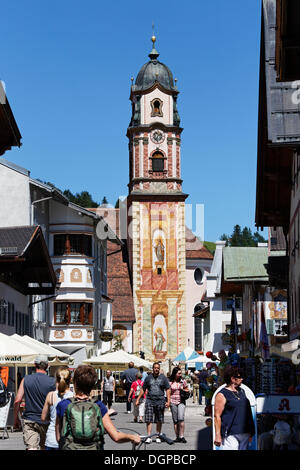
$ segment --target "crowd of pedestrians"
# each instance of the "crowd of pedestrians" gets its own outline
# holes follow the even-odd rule
[[[139,442],[139,435],[121,433],[116,429],[110,418],[111,414],[117,414],[112,407],[116,385],[116,381],[111,370],[107,370],[101,382],[94,368],[86,365],[78,366],[73,375],[67,366],[58,367],[54,377],[49,377],[47,373],[48,365],[47,356],[38,356],[35,361],[35,373],[25,376],[21,382],[14,402],[14,427],[19,428],[22,419],[23,440],[27,450],[76,450],[74,449],[94,450],[103,448],[105,431],[116,442]],[[210,381],[216,371],[201,370],[192,373],[175,366],[168,377],[161,370],[160,363],[155,362],[151,372],[146,372],[141,368],[137,369],[131,361],[127,369],[119,376],[126,392],[126,413],[131,413],[131,405],[133,404],[133,422],[146,423],[147,443],[152,442],[151,434],[153,423],[156,427],[156,443],[161,442],[161,436],[164,420],[165,410],[170,409],[175,432],[174,443],[187,443],[184,436],[186,400],[192,397],[194,403],[201,404],[203,395],[207,406],[209,402]],[[25,406],[22,416],[20,405],[25,400]]]
[[[14,427],[19,429],[21,418],[23,423],[23,437],[26,450],[97,450],[103,448],[104,441],[103,437],[105,431],[116,443],[131,442],[139,445],[140,437],[136,434],[129,434],[118,431],[112,422],[107,408],[98,396],[91,398],[91,392],[97,381],[97,373],[93,367],[86,365],[78,366],[74,373],[71,391],[71,371],[66,367],[61,367],[57,370],[55,378],[47,376],[48,362],[47,356],[38,356],[35,361],[35,373],[25,376],[20,385],[14,402]],[[20,413],[20,405],[25,398],[25,406],[22,417]],[[111,394],[106,394],[107,402],[110,403]],[[111,385],[110,375],[106,374],[107,381]],[[103,392],[105,389],[105,378],[103,384]]]

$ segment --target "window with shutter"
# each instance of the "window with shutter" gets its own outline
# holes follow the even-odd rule
[[[54,314],[55,312],[54,320],[55,324],[69,324],[92,325],[93,319],[93,314],[92,303],[86,303],[72,302],[70,303],[58,302],[54,304]]]
[[[68,254],[78,254],[85,255],[91,257],[92,255],[92,237],[88,235],[80,234],[65,234],[61,235],[54,235],[54,256],[60,256]]]
[[[159,152],[156,152],[152,157],[152,171],[155,172],[160,172],[164,171],[164,159],[163,155]]]
[[[202,335],[201,322],[201,318],[199,317],[195,317],[194,322],[194,333],[195,345],[195,349],[196,351],[200,351],[203,349],[202,344]]]

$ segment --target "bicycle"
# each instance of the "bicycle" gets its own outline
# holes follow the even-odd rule
[[[124,431],[128,432],[129,431],[136,434],[140,435],[141,440],[139,444],[135,445],[137,444],[132,443],[132,450],[140,450],[143,444],[144,446],[144,450],[148,449],[147,448],[147,445],[151,443],[145,442],[150,438],[152,443],[152,437],[158,437],[160,438],[162,442],[166,442],[167,444],[172,445],[174,444],[174,440],[169,438],[165,433],[158,433],[158,432],[148,435],[141,435],[135,430],[130,429],[126,428],[119,428],[119,431]]]
[[[132,444],[132,450],[140,450],[141,447],[144,443],[144,450],[146,450],[147,446],[147,444],[151,444],[147,442],[146,442],[150,437],[151,441],[153,437],[158,437],[160,438],[162,442],[166,442],[167,444],[172,445],[174,444],[174,440],[166,436],[166,434],[162,433],[154,433],[154,434],[142,436],[140,436],[141,440],[141,441],[138,445]]]

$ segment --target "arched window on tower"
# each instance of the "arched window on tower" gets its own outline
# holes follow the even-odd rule
[[[160,172],[164,171],[164,157],[162,153],[160,152],[155,152],[152,156],[152,171],[155,172]]]
[[[163,117],[162,107],[163,103],[159,98],[156,98],[151,101],[152,112],[151,115],[152,117],[155,116]]]

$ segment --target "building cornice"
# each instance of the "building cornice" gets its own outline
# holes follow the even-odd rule
[[[154,129],[160,129],[164,131],[165,132],[170,132],[175,133],[180,135],[182,133],[183,129],[182,127],[171,125],[167,125],[163,123],[155,121],[155,122],[150,123],[141,125],[128,127],[126,136],[129,138],[133,135],[139,133],[143,133],[147,132],[149,133]]]
[[[179,91],[175,89],[171,90],[164,87],[160,82],[156,81],[149,88],[145,89],[139,89],[135,90],[131,89],[130,98],[128,98],[132,101],[133,96],[138,95],[143,95],[151,93],[157,88],[164,93],[170,95],[176,96],[180,93]]]
[[[190,195],[183,193],[180,192],[176,193],[156,193],[144,192],[138,193],[133,191],[128,195],[127,199],[129,204],[130,204],[134,201],[151,202],[152,200],[165,202],[165,201],[170,202],[174,201],[177,202],[185,201],[188,197]]]

